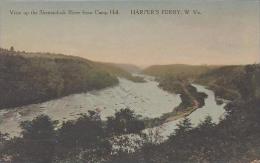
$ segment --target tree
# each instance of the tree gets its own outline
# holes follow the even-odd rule
[[[14,51],[14,47],[12,45],[10,48],[10,51]]]
[[[141,120],[140,120],[138,116],[134,114],[134,112],[128,108],[124,109],[122,109],[117,112],[116,112],[114,117],[108,117],[107,124],[107,129],[109,133],[113,135],[114,134],[116,135],[134,133],[140,133],[145,127],[144,122]]]
[[[8,136],[8,134],[4,134],[0,132],[0,163],[1,161],[2,156],[3,157],[5,150],[5,144],[7,140]]]
[[[177,124],[177,129],[175,129],[175,133],[176,135],[180,134],[184,134],[192,129],[192,123],[191,123],[189,118],[185,117],[184,119]]]
[[[72,121],[68,121],[62,124],[62,127],[58,131],[58,140],[59,142],[57,150],[58,154],[58,157],[63,158],[67,158],[74,157],[80,153],[82,159],[87,160],[90,162],[97,162],[96,159],[100,159],[106,156],[111,150],[111,146],[106,136],[102,122],[99,114],[93,111],[89,111],[89,114],[83,114],[79,119]]]
[[[26,121],[21,123],[22,133],[22,137],[20,138],[15,138],[11,140],[12,145],[9,150],[11,151],[11,155],[13,156],[14,162],[27,163],[50,163],[53,161],[55,145],[56,143],[55,135],[55,131],[54,129],[57,123],[56,121],[52,121],[48,116],[44,115],[40,115],[31,121]]]
[[[209,129],[215,126],[215,123],[212,122],[212,117],[208,115],[208,116],[205,117],[204,121],[201,122],[198,127],[202,129],[207,128],[205,129]]]
[[[256,80],[258,75],[257,74],[257,66],[255,65],[246,65],[244,68],[244,72],[239,74],[237,78],[233,80],[233,82],[236,86],[243,99],[247,100],[252,99],[254,98],[256,94],[257,84]]]

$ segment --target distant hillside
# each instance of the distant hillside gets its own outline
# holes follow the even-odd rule
[[[43,53],[32,53],[13,51],[4,49],[0,49],[0,92],[1,96],[0,103],[0,108],[12,107],[34,103],[42,102],[48,100],[56,98],[75,93],[85,92],[90,90],[103,88],[117,84],[118,80],[115,76],[119,76],[135,80],[135,78],[131,76],[131,74],[115,66],[111,65],[93,62],[83,58],[59,54]]]
[[[133,73],[140,73],[142,71],[141,68],[138,67],[134,65],[130,64],[124,64],[114,63],[112,64],[128,72]]]
[[[91,61],[87,59],[75,56],[73,56],[61,54],[47,53],[49,52],[44,53],[40,52],[31,52],[17,51],[14,53],[11,51],[4,49],[2,49],[2,53],[4,50],[6,55],[7,54],[14,56],[22,56],[26,58],[34,58],[36,57],[54,59],[65,59],[63,58],[75,60],[76,59],[80,61],[84,62],[92,66],[93,68],[100,69],[103,71],[106,71],[116,76],[126,78],[130,80],[133,78],[133,77],[130,72],[126,68],[122,68],[125,66],[121,66],[125,64],[106,63],[106,62]],[[129,67],[132,67],[133,70],[135,66],[134,65],[129,65]],[[137,66],[136,68],[138,69]]]
[[[108,72],[112,74],[114,74],[120,77],[122,77],[135,82],[145,82],[143,78],[138,76],[134,76],[129,72],[128,71],[123,69],[124,68],[119,68],[121,67],[117,64],[112,63],[96,62],[95,62],[97,67],[107,71]]]
[[[225,66],[215,69],[209,71],[199,76],[196,80],[196,82],[203,84],[208,86],[215,91],[216,95],[228,99],[232,100],[241,96],[242,98],[255,97],[260,97],[260,68],[259,64],[257,65],[249,65],[229,66]]]
[[[185,77],[192,78],[197,77],[202,74],[207,72],[208,71],[220,67],[218,66],[197,65],[192,65],[176,64],[172,64],[170,65],[157,65],[151,66],[143,70],[143,73],[154,76],[161,77],[165,76],[172,75],[176,77],[187,78]]]
[[[182,79],[191,79],[195,82],[207,86],[215,92],[216,96],[227,99],[232,100],[239,98],[247,98],[244,96],[251,97],[260,97],[260,81],[260,68],[259,64],[257,65],[238,65],[222,66],[192,65],[173,64],[171,65],[159,65],[151,66],[142,71],[146,74],[156,76],[162,79],[172,77],[175,79],[181,78]]]

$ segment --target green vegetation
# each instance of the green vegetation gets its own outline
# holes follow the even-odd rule
[[[259,95],[260,89],[260,81],[259,77],[260,71],[260,66],[258,65],[248,65],[244,66],[226,66],[213,70],[207,72],[207,73],[203,74],[198,78],[197,78],[195,82],[200,83],[206,85],[215,92],[216,96],[220,97],[225,99],[234,100],[238,98],[247,98],[260,97]]]
[[[16,51],[12,50],[0,49],[0,92],[1,96],[0,103],[0,109],[5,108],[12,107],[41,102],[71,94],[86,92],[92,90],[100,89],[118,84],[117,76],[126,78],[136,82],[145,82],[142,78],[133,76],[129,73],[111,64],[93,62],[79,57],[67,56],[61,54],[41,53],[29,53]]]
[[[114,85],[118,83],[118,79],[113,75],[103,70],[96,69],[90,61],[71,57],[55,56],[49,57],[49,55],[44,56],[44,54],[37,56],[30,56],[30,54],[4,50],[0,50],[0,92],[1,96],[0,103],[0,108],[12,107],[17,106],[41,102],[71,94],[76,93],[84,92],[95,89],[99,89]]]
[[[144,123],[140,118],[139,116],[135,115],[133,111],[127,108],[126,109],[122,109],[118,112],[116,112],[114,117],[108,117],[107,124],[107,132],[113,135],[118,135],[134,133],[140,134],[140,130],[141,131],[145,128]]]

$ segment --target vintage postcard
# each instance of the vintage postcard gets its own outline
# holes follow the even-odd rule
[[[110,0],[0,0],[0,163],[260,163],[260,0]]]

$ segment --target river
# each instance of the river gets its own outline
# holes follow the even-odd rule
[[[181,103],[180,95],[171,94],[158,88],[158,83],[148,76],[144,78],[148,82],[140,83],[133,82],[119,77],[119,85],[97,91],[92,91],[85,93],[75,94],[58,99],[52,100],[46,102],[19,107],[0,110],[0,132],[4,133],[8,133],[12,136],[18,136],[21,131],[19,125],[22,121],[31,120],[37,116],[43,114],[50,116],[54,120],[59,120],[59,122],[76,119],[80,116],[81,113],[87,113],[88,110],[96,110],[100,111],[101,118],[105,120],[107,116],[113,116],[116,110],[128,107],[144,117],[152,118],[161,116],[164,113],[170,112]]]
[[[31,120],[37,116],[43,114],[50,116],[54,120],[59,120],[59,122],[76,119],[83,113],[87,113],[88,110],[95,110],[99,111],[102,119],[105,121],[106,117],[114,115],[115,111],[127,107],[135,111],[135,113],[150,118],[160,117],[162,114],[170,112],[181,103],[180,95],[171,94],[158,88],[158,83],[150,77],[145,77],[147,82],[141,83],[136,83],[119,77],[119,85],[97,91],[91,91],[87,93],[74,94],[61,98],[37,104],[33,104],[9,109],[0,110],[0,132],[5,133],[9,133],[11,137],[14,136],[19,136],[21,130],[19,125],[22,121]],[[198,109],[189,115],[189,117],[194,126],[198,125],[200,121],[204,119],[208,114],[212,117],[214,122],[218,122],[220,117],[223,117],[225,112],[224,107],[225,104],[217,105],[215,99],[214,92],[200,85],[192,84],[197,88],[199,92],[205,92],[208,96],[205,101],[205,106]],[[182,118],[175,121],[167,122],[162,125],[148,130],[159,131],[160,135],[165,139],[173,132],[176,127],[176,125]]]

